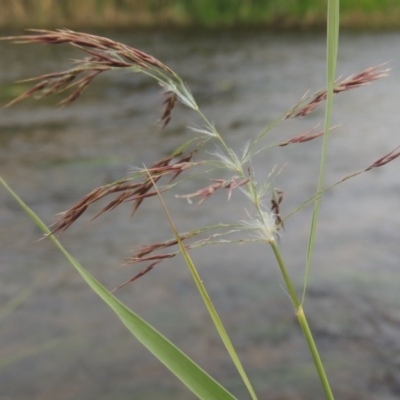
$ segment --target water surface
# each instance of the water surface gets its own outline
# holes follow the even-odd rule
[[[48,241],[37,242],[41,234],[3,189],[0,193],[0,252],[1,278],[0,304],[5,304],[27,287],[34,287],[33,293],[23,305],[1,322],[0,356],[14,354],[57,338],[62,340],[60,347],[22,360],[0,370],[0,397],[14,399],[189,399],[193,396],[140,345],[91,291]],[[398,162],[370,172],[329,191],[323,199],[306,307],[315,336],[338,399],[395,399],[400,397],[399,199],[400,193],[399,167]],[[90,87],[76,104],[64,109],[55,108],[51,99],[39,102],[27,101],[0,112],[0,173],[46,222],[52,223],[56,214],[66,209],[93,188],[124,176],[133,165],[149,164],[165,156],[190,135],[186,126],[198,122],[194,114],[180,105],[174,112],[171,124],[161,133],[155,123],[161,112],[159,87],[142,76],[124,72],[105,75]],[[316,90],[324,87],[325,37],[318,34],[281,34],[232,32],[160,32],[103,34],[146,51],[169,65],[185,79],[202,109],[233,149],[239,150],[310,89]],[[208,247],[193,252],[193,257],[261,399],[321,399],[323,394],[271,251],[262,245]],[[372,34],[362,33],[341,35],[338,74],[344,77],[391,59],[391,76],[372,85],[336,96],[333,124],[344,124],[333,133],[328,158],[326,181],[328,185],[380,158],[399,144],[399,33]],[[118,292],[118,296],[203,366],[240,398],[248,397],[213,327],[182,260],[176,258],[158,267],[142,279]],[[129,206],[122,207],[87,225],[98,209],[94,209],[61,238],[67,249],[107,287],[112,288],[137,272],[139,267],[117,267],[136,245],[168,239],[172,234],[157,199],[152,200],[131,220]],[[282,206],[284,215],[314,193],[318,174],[321,140],[315,140],[306,144],[289,146],[261,154],[253,162],[257,180],[264,181],[274,166],[284,167],[274,184],[286,193]],[[17,93],[11,81],[65,68],[78,53],[65,47],[16,46],[1,42],[0,81],[2,103]],[[177,226],[182,230],[215,223],[244,220],[247,201],[237,190],[229,203],[223,191],[197,207],[172,196],[166,200]],[[309,207],[288,220],[280,240],[283,256],[301,292],[311,213]],[[323,107],[306,118],[287,121],[272,132],[266,143],[276,143],[323,124]],[[199,176],[178,191],[189,193],[209,184],[208,176]]]

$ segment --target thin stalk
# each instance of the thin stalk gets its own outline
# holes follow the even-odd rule
[[[321,359],[306,318],[303,308],[298,299],[282,258],[280,251],[275,241],[271,241],[270,244],[276,257],[278,263],[292,302],[294,306],[296,315],[309,348],[323,388],[327,400],[334,400],[328,379],[324,369],[323,364]]]
[[[252,399],[253,400],[257,400],[257,396],[246,373],[240,360],[224,326],[210,297],[193,262],[187,252],[181,241],[179,243],[180,249],[189,268],[198,290],[201,295],[214,324],[225,346],[247,389]],[[176,236],[178,241],[179,236]]]
[[[300,325],[310,350],[322,384],[327,400],[335,400],[332,392],[321,360],[315,343],[304,312],[302,305],[299,305],[296,314]]]
[[[276,258],[281,271],[283,277],[291,299],[296,311],[297,311],[300,305],[296,293],[292,284],[284,263],[279,249],[275,241],[271,242],[270,243]]]
[[[284,121],[286,114],[287,116],[287,111],[281,115],[277,118],[264,129],[253,142],[249,147],[248,151],[246,155],[251,153],[254,148],[256,147],[260,140],[268,134],[272,129],[278,125],[283,121]],[[257,154],[259,151],[252,153],[253,154]]]
[[[223,147],[227,155],[231,160],[235,165],[236,163],[235,157],[232,154],[231,150],[218,132],[203,113],[198,108],[197,111],[209,128],[215,132],[216,136],[220,143]],[[255,184],[248,183],[244,186],[247,188],[248,193],[252,195],[254,205],[261,220],[263,220],[263,216],[261,208],[260,201],[258,197],[256,188]],[[244,180],[246,176],[242,163],[237,165],[236,170],[240,175]],[[271,129],[276,125],[277,125],[281,117],[280,117],[272,123],[259,137],[257,141]],[[247,157],[250,151],[249,149],[246,154],[242,157]],[[250,145],[250,149],[253,147]]]
[[[216,138],[218,139],[220,143],[223,147],[229,157],[233,160],[232,158],[231,151],[219,133],[208,119],[199,108],[196,111],[200,116],[209,128],[216,134]]]
[[[324,131],[322,150],[316,200],[315,200],[310,232],[306,263],[303,291],[301,304],[304,304],[307,285],[310,272],[311,262],[316,234],[316,229],[319,212],[324,180],[329,134],[333,104],[333,100],[337,57],[339,29],[339,6],[340,0],[328,0],[327,47],[326,73],[327,87],[327,95],[325,116]]]
[[[192,276],[198,290],[203,300],[213,322],[225,346],[247,389],[250,395],[252,400],[257,400],[257,396],[245,371],[237,354],[225,328],[209,295],[197,270],[182,241],[175,225],[164,201],[157,187],[152,178],[151,174],[149,173],[149,177],[153,182],[155,190],[158,192],[158,196],[177,241],[181,252]]]

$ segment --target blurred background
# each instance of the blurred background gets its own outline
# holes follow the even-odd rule
[[[84,1],[78,0],[59,1],[55,0],[1,0],[0,27],[55,27],[66,26],[70,27],[135,28],[198,26],[216,27],[249,26],[260,26],[274,29],[324,27],[327,1],[315,0],[88,0]],[[342,14],[341,19],[342,25],[351,28],[367,27],[372,28],[381,28],[400,27],[400,3],[396,0],[346,0],[341,3]]]
[[[152,54],[177,72],[187,82],[205,115],[213,121],[230,146],[238,152],[270,123],[296,103],[307,90],[316,91],[325,86],[325,1],[139,0],[34,1],[0,0],[0,24],[4,35],[22,33],[22,28],[67,27],[106,36]],[[29,289],[30,293],[0,324],[0,399],[81,399],[193,399],[192,395],[130,335],[108,308],[90,290],[70,266],[37,229],[5,191],[0,188],[0,309]],[[331,190],[323,198],[312,270],[305,307],[337,399],[393,400],[400,398],[400,329],[399,266],[400,196],[399,160],[362,175]],[[77,102],[63,109],[56,106],[59,99],[29,100],[0,111],[0,174],[47,224],[95,187],[125,176],[132,166],[148,165],[165,156],[192,135],[186,126],[198,123],[195,114],[178,104],[170,124],[162,131],[156,122],[162,112],[160,88],[145,76],[124,72],[104,74],[91,84]],[[264,245],[227,245],[192,251],[192,256],[261,400],[320,400],[324,395],[272,254]],[[391,75],[366,87],[338,95],[335,99],[333,123],[343,125],[332,133],[327,166],[326,185],[370,164],[399,145],[400,26],[400,3],[396,0],[343,1],[337,76],[345,77],[390,60]],[[242,400],[247,394],[217,335],[182,259],[176,258],[163,263],[146,276],[117,292],[118,297],[172,340]],[[120,266],[123,259],[131,254],[135,246],[172,238],[170,228],[157,199],[152,199],[131,219],[129,203],[89,223],[101,206],[95,207],[60,238],[64,246],[110,290],[133,275],[143,266]],[[283,168],[274,184],[285,192],[281,208],[284,216],[316,191],[321,141],[317,140],[264,152],[252,160],[258,181],[263,182],[274,167]],[[72,60],[82,56],[78,50],[65,46],[16,45],[0,41],[0,101],[3,105],[30,87],[13,81],[68,68]],[[219,222],[243,220],[249,205],[238,190],[228,202],[225,192],[217,193],[198,207],[172,195],[165,197],[175,222],[181,232]],[[307,207],[287,221],[280,240],[283,256],[301,293],[312,209]],[[324,106],[305,118],[289,120],[277,127],[262,144],[280,142],[324,123]],[[213,176],[200,175],[177,190],[182,195],[207,186]]]

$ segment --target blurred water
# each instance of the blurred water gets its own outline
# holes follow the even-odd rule
[[[101,301],[92,293],[48,241],[35,242],[42,236],[4,190],[0,190],[0,255],[1,275],[0,306],[29,286],[35,290],[25,303],[0,324],[0,359],[56,338],[62,340],[60,347],[19,361],[0,370],[0,398],[5,399],[188,399],[193,397],[152,356],[137,343]],[[335,395],[341,399],[395,399],[400,397],[399,199],[400,189],[397,160],[389,166],[369,172],[330,191],[324,195],[306,307]],[[57,109],[50,100],[38,102],[28,101],[0,112],[0,173],[47,223],[93,188],[124,176],[132,165],[150,164],[168,154],[191,134],[185,127],[197,121],[195,116],[181,105],[174,111],[172,123],[161,133],[155,123],[161,112],[158,86],[141,76],[123,72],[98,78],[77,103],[65,109]],[[179,73],[189,85],[202,110],[215,123],[231,147],[238,150],[308,91],[324,87],[325,37],[319,34],[275,34],[259,32],[195,32],[154,32],[117,34],[101,32],[156,56]],[[319,399],[324,396],[270,250],[260,245],[227,245],[192,252],[195,261],[261,399]],[[325,182],[331,183],[371,163],[398,146],[399,112],[399,69],[400,33],[343,33],[340,42],[338,75],[347,76],[391,59],[391,76],[372,85],[337,96],[333,122],[344,124],[332,134]],[[118,292],[120,298],[172,340],[240,398],[247,398],[243,387],[210,322],[183,262],[177,258],[160,266],[140,280]],[[90,224],[85,224],[99,209],[94,209],[61,238],[68,250],[110,289],[134,274],[139,267],[116,268],[136,245],[167,239],[172,234],[157,199],[150,200],[133,219],[129,219],[130,207],[121,207]],[[259,182],[266,178],[274,166],[284,167],[275,184],[286,193],[282,206],[283,215],[314,193],[318,174],[321,140],[294,145],[261,154],[253,162]],[[64,68],[79,53],[64,47],[27,47],[0,43],[0,94],[3,104],[15,93],[11,81]],[[197,207],[170,196],[168,206],[178,227],[182,230],[223,221],[243,220],[248,203],[237,191],[229,203],[223,191]],[[300,292],[312,209],[306,208],[288,221],[280,241],[283,254]],[[323,107],[306,118],[287,121],[273,132],[269,142],[277,142],[304,132],[323,121]],[[179,190],[187,194],[208,184],[208,177],[201,175]]]

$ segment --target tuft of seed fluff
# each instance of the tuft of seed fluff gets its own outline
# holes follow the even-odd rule
[[[255,217],[248,214],[248,219],[241,222],[242,226],[249,230],[253,231],[257,239],[271,244],[276,242],[275,237],[277,235],[279,235],[278,230],[276,223],[276,217],[274,213],[270,211],[261,210],[259,214]]]

